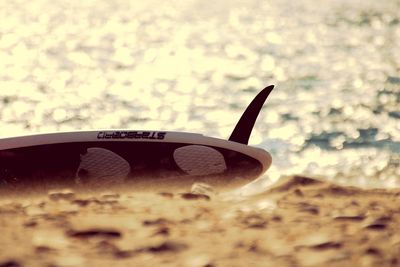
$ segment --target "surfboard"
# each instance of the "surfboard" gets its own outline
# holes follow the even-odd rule
[[[0,191],[44,191],[56,188],[108,188],[116,187],[132,190],[140,188],[148,188],[157,189],[189,186],[196,182],[204,182],[215,186],[238,185],[246,184],[260,176],[270,167],[272,159],[269,153],[263,149],[247,145],[257,117],[264,103],[274,86],[272,85],[263,89],[251,102],[241,117],[228,140],[205,136],[201,134],[194,133],[154,130],[155,131],[123,129],[46,133],[6,138],[0,139]]]

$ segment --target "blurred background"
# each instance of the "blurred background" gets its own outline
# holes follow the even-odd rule
[[[400,186],[400,0],[328,0],[320,3],[312,0],[251,0],[209,1],[187,0],[176,1],[100,0],[33,0],[29,1],[1,0],[0,7],[0,137],[46,131],[69,130],[87,130],[99,128],[126,128],[198,132],[216,137],[227,138],[244,110],[260,89],[270,84],[276,85],[256,124],[249,144],[266,148],[273,155],[273,166],[257,183],[265,186],[286,174],[306,174],[353,185],[391,187]]]

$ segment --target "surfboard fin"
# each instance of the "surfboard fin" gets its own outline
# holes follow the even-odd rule
[[[240,119],[236,125],[229,139],[231,141],[232,141],[244,144],[248,144],[249,139],[256,120],[264,103],[272,90],[274,89],[274,85],[270,85],[263,89],[253,100],[246,109],[242,115]]]

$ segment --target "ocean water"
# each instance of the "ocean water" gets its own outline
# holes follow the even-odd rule
[[[370,187],[399,187],[400,181],[400,0],[388,0],[381,2],[370,0],[361,1],[330,0],[320,3],[310,0],[186,1],[148,1],[108,0],[66,1],[35,0],[29,1],[3,0],[0,6],[0,137],[46,131],[115,128],[146,129],[197,132],[216,137],[227,138],[247,105],[261,88],[270,84],[276,85],[256,124],[249,144],[266,148],[273,155],[273,165],[267,173],[252,185],[245,187],[246,192],[267,186],[284,175],[305,174],[342,183]]]

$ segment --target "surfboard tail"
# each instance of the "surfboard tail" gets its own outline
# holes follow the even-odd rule
[[[270,85],[263,89],[253,100],[246,109],[239,120],[229,138],[229,140],[247,145],[253,128],[256,120],[264,103],[273,89],[275,85]]]

